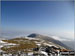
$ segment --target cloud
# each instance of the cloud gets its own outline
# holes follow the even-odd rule
[[[71,40],[64,38],[63,38],[56,36],[50,36],[53,38],[60,41],[71,41]]]
[[[74,40],[74,32],[64,32],[60,33],[60,36],[67,39]]]
[[[74,32],[70,31],[60,31],[56,32],[50,33],[54,35],[51,36],[58,36],[55,38],[59,37],[57,38],[60,39],[66,40],[64,39],[69,40],[67,39],[72,40],[74,40]]]
[[[62,31],[55,32],[57,31],[53,32],[49,32],[39,31],[3,31],[2,34],[3,37],[8,38],[6,37],[11,38],[9,37],[13,38],[11,37],[22,36],[26,36],[32,33],[38,33],[43,35],[50,36],[55,39],[62,41],[70,41],[74,40],[74,32]]]
[[[73,41],[74,39],[74,32],[72,31],[57,31],[51,32],[53,31],[48,32],[48,31],[44,33],[41,33],[41,34],[49,36],[51,36],[56,39],[62,41],[71,41],[69,40]]]

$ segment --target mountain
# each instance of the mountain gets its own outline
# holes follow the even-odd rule
[[[74,45],[75,41],[62,41],[64,44],[70,47],[74,50],[75,50],[75,43]]]
[[[71,48],[62,43],[62,42],[51,37],[46,36],[38,34],[32,33],[34,34],[31,34],[27,37],[35,38],[39,38],[53,43],[63,47],[67,49],[71,49]]]

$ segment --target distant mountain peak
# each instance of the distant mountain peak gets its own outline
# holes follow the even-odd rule
[[[28,35],[28,37],[33,37],[33,38],[38,36],[42,36],[42,35],[35,33],[31,33],[33,34]]]

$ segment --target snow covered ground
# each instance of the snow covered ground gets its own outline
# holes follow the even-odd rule
[[[4,42],[5,41],[0,40],[0,48],[4,47],[2,46],[12,45],[16,45],[16,44]]]
[[[7,43],[5,42],[1,40],[0,39],[0,43]]]

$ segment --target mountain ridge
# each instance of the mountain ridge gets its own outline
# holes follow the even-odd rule
[[[67,49],[72,49],[60,41],[55,39],[51,37],[46,36],[35,33],[33,33],[27,36],[28,37],[35,38],[39,38],[47,41],[52,42],[61,46]]]

